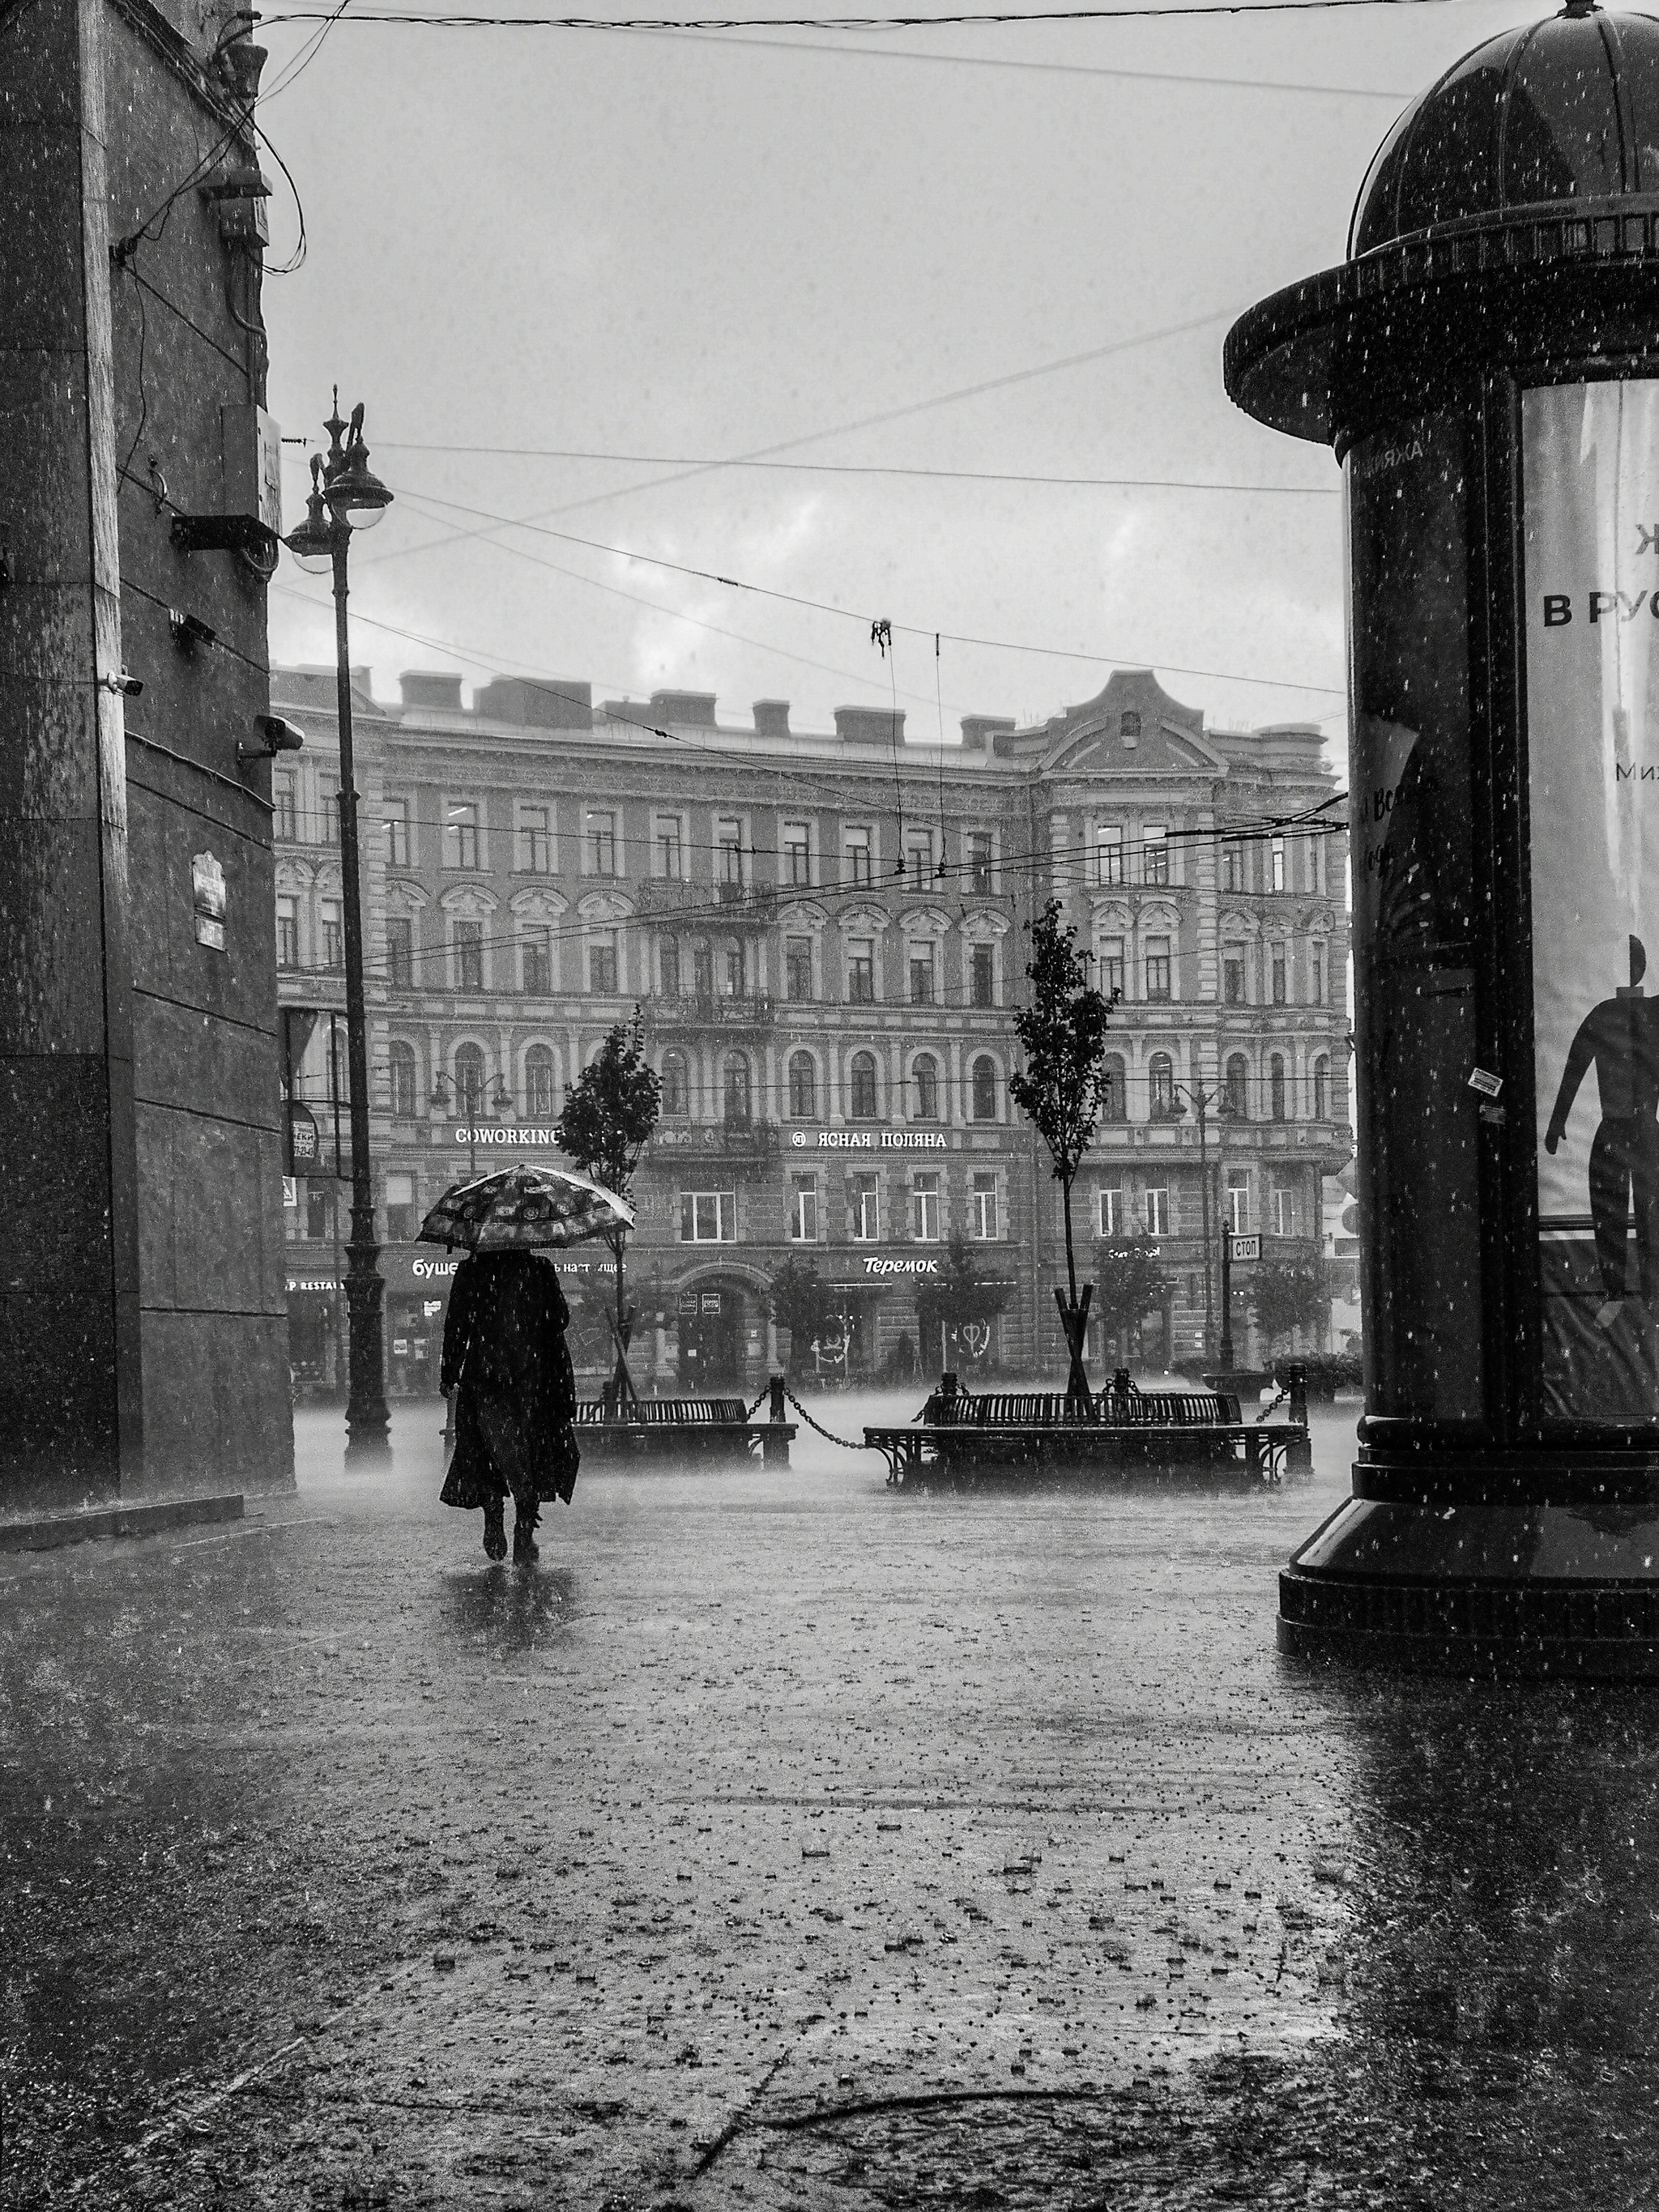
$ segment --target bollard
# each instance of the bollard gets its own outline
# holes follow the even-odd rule
[[[787,1468],[790,1464],[790,1437],[787,1435],[775,1435],[763,1432],[763,1461],[765,1465],[775,1465]],[[769,1377],[769,1428],[785,1424],[785,1379],[781,1375]]]
[[[1288,1652],[1477,1674],[1659,1679],[1659,1000],[1645,972],[1659,948],[1659,213],[1645,150],[1659,143],[1659,21],[1571,0],[1562,15],[1498,33],[1436,80],[1389,132],[1358,194],[1346,261],[1258,303],[1232,327],[1224,356],[1229,396],[1271,428],[1332,446],[1344,470],[1347,531],[1350,787],[1359,1219],[1367,1391],[1350,1497],[1280,1574],[1279,1644]]]
[[[1288,1419],[1291,1427],[1300,1432],[1291,1437],[1286,1446],[1286,1471],[1302,1473],[1311,1472],[1313,1462],[1308,1419],[1307,1371],[1304,1363],[1295,1361],[1285,1364],[1285,1383],[1288,1396]]]

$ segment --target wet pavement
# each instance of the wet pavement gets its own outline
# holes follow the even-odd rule
[[[0,1783],[5,2060],[0,2203],[9,2205],[622,2207],[1210,2206],[1622,2208],[1659,2201],[1654,2108],[1659,2034],[1659,1702],[1645,1692],[1351,1680],[1279,1659],[1272,1639],[1277,1565],[1345,1490],[1355,1407],[1316,1415],[1316,1474],[1276,1492],[912,1498],[888,1492],[879,1463],[805,1438],[791,1472],[583,1474],[570,1510],[550,1509],[538,1568],[488,1565],[477,1519],[438,1507],[440,1407],[399,1408],[395,1473],[343,1478],[333,1417],[301,1415],[301,1486],[236,1525],[0,1560]],[[908,1415],[908,1401],[829,1403],[831,1425]]]

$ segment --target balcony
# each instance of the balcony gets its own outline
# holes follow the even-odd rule
[[[768,927],[776,919],[777,893],[770,888],[757,888],[734,884],[696,884],[677,879],[651,878],[639,883],[635,914],[643,921],[698,923],[718,929],[731,926]]]
[[[653,998],[647,1002],[647,1020],[655,1030],[713,1028],[725,1031],[753,1032],[770,1028],[775,1019],[775,1002],[769,994],[754,994],[723,996],[700,994]]]

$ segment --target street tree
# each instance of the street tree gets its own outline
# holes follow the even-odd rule
[[[1317,1329],[1328,1321],[1331,1299],[1330,1272],[1321,1260],[1263,1260],[1253,1267],[1249,1293],[1258,1330],[1269,1356],[1297,1328]]]
[[[615,1025],[568,1095],[555,1130],[559,1145],[578,1170],[627,1200],[643,1150],[657,1124],[660,1110],[660,1083],[645,1054],[641,1011],[637,1006],[631,1018]],[[638,1400],[628,1367],[627,1350],[636,1311],[626,1303],[624,1276],[625,1225],[620,1224],[603,1233],[615,1259],[615,1318],[612,1326],[617,1359],[606,1401],[619,1411],[624,1396]]]
[[[789,1370],[796,1376],[807,1370],[814,1342],[826,1335],[833,1310],[830,1291],[820,1276],[816,1264],[792,1254],[779,1267],[769,1285],[769,1316],[775,1327],[790,1331]]]
[[[1097,1306],[1108,1340],[1127,1340],[1149,1313],[1163,1305],[1172,1287],[1172,1279],[1159,1264],[1158,1247],[1146,1236],[1103,1240],[1096,1251]]]
[[[1079,1297],[1072,1212],[1072,1187],[1110,1094],[1111,1077],[1105,1060],[1110,1002],[1088,981],[1085,962],[1075,945],[1076,928],[1062,924],[1060,902],[1050,898],[1032,927],[1032,957],[1025,970],[1031,987],[1030,1002],[1015,1012],[1012,1023],[1024,1053],[1024,1066],[1009,1078],[1010,1095],[1036,1127],[1050,1152],[1054,1175],[1061,1186],[1069,1297],[1055,1291],[1070,1357],[1066,1397],[1088,1401],[1089,1391],[1083,1358],[1091,1285]]]
[[[937,1276],[920,1279],[915,1297],[923,1365],[931,1358],[933,1346],[947,1345],[973,1358],[982,1358],[988,1349],[992,1323],[1007,1304],[1007,1288],[984,1279],[976,1270],[975,1249],[960,1231],[951,1237]],[[944,1364],[953,1364],[952,1352],[946,1351]]]

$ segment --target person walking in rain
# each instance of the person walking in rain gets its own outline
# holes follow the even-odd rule
[[[580,1457],[573,1428],[576,1407],[574,1373],[565,1334],[570,1315],[553,1267],[529,1250],[471,1253],[459,1264],[449,1297],[439,1382],[445,1396],[454,1391],[454,1449],[441,1496],[442,1503],[464,1510],[483,1509],[485,1554],[495,1561],[506,1556],[505,1500],[510,1492],[516,1506],[513,1547],[514,1565],[532,1564],[539,1553],[533,1537],[542,1504],[556,1498],[567,1504],[573,1495]]]
[[[1595,1320],[1606,1330],[1617,1320],[1627,1294],[1627,1222],[1633,1212],[1642,1299],[1651,1310],[1659,1293],[1659,1008],[1642,990],[1647,956],[1641,940],[1632,935],[1628,941],[1630,981],[1586,1014],[1570,1048],[1544,1140],[1546,1151],[1554,1155],[1584,1076],[1593,1063],[1596,1073],[1601,1119],[1592,1140],[1588,1165],[1589,1195],[1603,1299]]]

